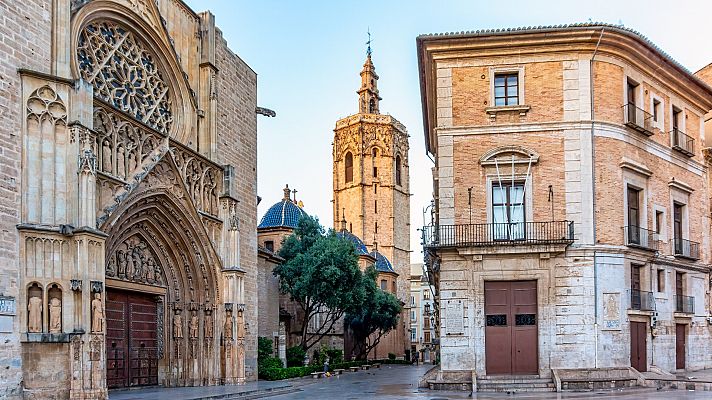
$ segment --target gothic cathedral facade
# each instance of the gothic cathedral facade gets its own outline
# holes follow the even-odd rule
[[[336,121],[333,143],[333,208],[334,228],[338,230],[344,226],[367,245],[380,261],[376,263],[381,288],[395,294],[405,306],[397,329],[383,338],[370,357],[375,358],[385,358],[390,352],[403,357],[409,344],[409,336],[405,326],[409,294],[410,254],[410,198],[408,152],[409,148],[407,132],[403,124],[391,116],[380,113],[380,97],[377,85],[378,79],[369,49],[361,74],[361,85],[357,92],[359,96],[358,113]],[[392,280],[392,270],[398,275]]]
[[[4,22],[0,30],[0,42],[18,44],[11,50],[0,49],[3,76],[0,80],[0,153],[2,157],[0,208],[0,354],[0,398],[106,399],[109,389],[144,385],[195,386],[238,383],[256,379],[256,287],[256,73],[228,47],[210,12],[195,13],[180,0],[29,0],[4,2]]]

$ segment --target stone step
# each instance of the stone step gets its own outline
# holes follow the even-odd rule
[[[535,392],[552,392],[556,390],[555,385],[551,379],[547,378],[541,378],[537,376],[499,377],[494,377],[490,376],[477,379],[477,390],[480,392],[502,392],[506,393]]]

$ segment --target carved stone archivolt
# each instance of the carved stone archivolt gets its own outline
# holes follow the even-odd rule
[[[156,57],[149,47],[128,29],[117,22],[107,20],[91,22],[84,27],[79,36],[76,53],[78,68],[83,79],[92,83],[95,95],[118,109],[130,114],[140,121],[161,132],[168,134],[173,122],[173,114],[172,93],[156,61]]]
[[[162,269],[155,256],[149,248],[145,241],[140,236],[133,236],[120,244],[114,251],[110,258],[106,268],[106,276],[128,281],[152,285],[164,285]]]

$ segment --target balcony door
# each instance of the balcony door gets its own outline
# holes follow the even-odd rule
[[[525,217],[525,187],[523,182],[517,182],[499,183],[493,183],[492,196],[493,236],[494,240],[522,240],[526,238]]]
[[[640,218],[640,190],[628,186],[627,191],[628,222],[627,220],[628,230],[628,243],[632,244],[641,245]]]
[[[683,254],[682,227],[683,205],[678,203],[674,203],[673,210],[673,214],[674,222],[673,226],[674,246],[675,254]]]
[[[632,309],[639,310],[641,309],[642,302],[641,295],[641,266],[633,264],[631,266],[631,303]]]

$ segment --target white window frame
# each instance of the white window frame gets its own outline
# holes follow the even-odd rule
[[[533,204],[532,177],[531,172],[528,180],[524,174],[514,174],[514,182],[525,182],[525,191],[524,195],[525,209],[525,222],[533,222]],[[487,189],[486,197],[487,201],[487,223],[493,223],[492,200],[493,202],[492,195],[493,185],[498,186],[497,175],[487,175],[486,189]],[[509,174],[503,172],[500,176],[503,182],[511,182],[511,166],[509,167]],[[505,163],[505,168],[507,168]]]
[[[489,67],[489,87],[490,91],[489,102],[489,106],[494,108],[521,107],[526,105],[524,85],[525,83],[525,71],[524,66],[518,66]],[[495,93],[494,89],[495,81],[495,75],[502,74],[511,74],[516,72],[518,76],[517,82],[518,96],[518,104],[514,105],[499,106],[495,105]]]
[[[653,117],[653,126],[664,132],[665,130],[665,116],[666,112],[665,103],[664,99],[659,96],[655,94],[651,93],[650,98],[650,104],[649,104],[652,116],[655,116],[655,102],[657,101],[659,104],[658,113],[658,117],[657,121]]]

